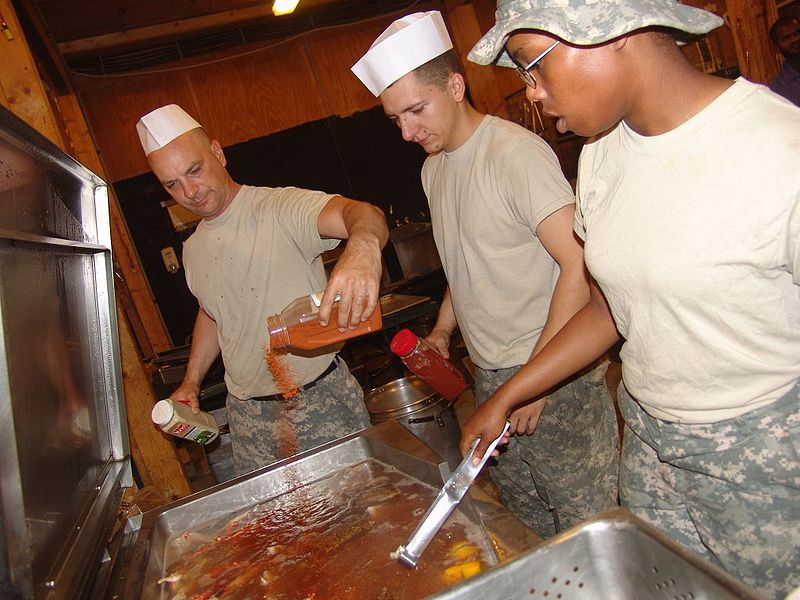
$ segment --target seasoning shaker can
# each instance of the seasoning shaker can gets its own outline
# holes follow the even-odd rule
[[[175,436],[202,444],[208,444],[219,436],[219,426],[212,415],[204,411],[194,414],[188,405],[168,398],[160,401],[155,404],[151,412],[151,417],[154,423],[167,433]]]
[[[382,318],[380,306],[376,307],[369,319],[361,322],[353,329],[338,330],[337,322],[338,316],[338,296],[331,310],[329,322],[325,327],[319,323],[319,309],[323,292],[317,293],[295,299],[279,313],[267,318],[271,350],[281,351],[289,347],[304,350],[314,350],[325,347],[362,335],[380,330],[382,326]]]

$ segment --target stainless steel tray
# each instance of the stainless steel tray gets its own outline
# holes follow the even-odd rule
[[[562,533],[511,561],[498,566],[432,597],[438,600],[501,598],[505,600],[561,599],[642,600],[759,599],[759,595],[712,564],[680,546],[651,526],[624,509],[616,509],[601,514]]]
[[[128,554],[112,595],[118,598],[166,598],[165,591],[157,582],[165,573],[165,552],[170,538],[277,497],[301,486],[318,480],[338,470],[372,459],[391,466],[417,480],[438,489],[449,474],[449,467],[395,421],[389,421],[359,433],[343,438],[144,514],[138,531],[129,532],[134,541],[129,544]],[[463,516],[480,526],[486,535],[485,545],[499,560],[518,555],[542,540],[498,503],[478,492],[465,498],[459,508]],[[398,543],[412,530],[418,517],[409,514],[409,530]]]

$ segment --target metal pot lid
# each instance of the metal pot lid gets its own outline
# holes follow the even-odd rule
[[[367,393],[365,397],[365,402],[370,415],[392,418],[423,410],[434,404],[440,403],[443,399],[432,387],[414,375],[392,381]]]

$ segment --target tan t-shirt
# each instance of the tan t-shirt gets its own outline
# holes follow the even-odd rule
[[[320,254],[337,246],[340,240],[320,239],[316,218],[332,195],[295,188],[271,188],[243,186],[223,215],[209,221],[202,221],[184,246],[183,255],[188,286],[203,308],[215,321],[225,369],[225,381],[230,393],[243,399],[277,393],[278,389],[266,364],[265,349],[268,344],[267,317],[279,312],[295,298],[323,290],[327,281]],[[286,360],[297,384],[301,385],[314,379],[330,364],[333,354],[310,357],[287,354]]]
[[[800,125],[800,110],[762,86],[740,79],[704,109],[674,130],[655,136],[641,136],[622,124],[584,149],[580,159],[576,232],[584,238],[586,264],[605,294],[620,333],[626,339],[621,351],[625,386],[651,416],[674,422],[709,423],[729,419],[773,402],[791,390],[800,376]]]
[[[476,365],[485,369],[505,368],[522,364],[527,361],[546,321],[551,296],[558,273],[557,265],[534,234],[538,225],[555,211],[574,202],[572,191],[551,148],[537,135],[513,123],[487,115],[469,140],[456,150],[430,155],[423,166],[422,181],[430,206],[434,236],[450,288],[454,311],[471,358]]]

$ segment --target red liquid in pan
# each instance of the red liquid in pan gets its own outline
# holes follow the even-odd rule
[[[456,510],[424,553],[416,569],[409,569],[388,555],[407,540],[437,494],[436,490],[376,461],[368,461],[338,471],[327,478],[294,490],[255,507],[224,525],[184,533],[168,541],[165,561],[170,597],[237,600],[248,598],[291,599],[416,600],[433,594],[454,582],[445,575],[466,564],[485,566],[481,534],[478,528]]]

